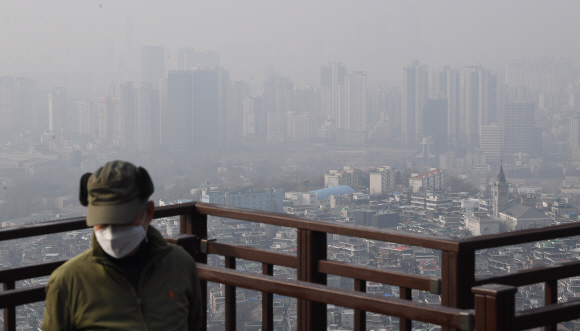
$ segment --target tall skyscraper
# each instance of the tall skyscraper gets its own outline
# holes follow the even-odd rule
[[[321,87],[320,91],[321,105],[321,111],[323,116],[331,116],[333,121],[337,121],[338,113],[339,100],[343,95],[342,87],[344,86],[344,81],[346,74],[346,67],[340,63],[329,63],[329,66],[321,66]],[[335,127],[341,127],[339,123],[335,122]]]
[[[68,122],[70,117],[67,111],[67,92],[66,88],[62,87],[54,87],[51,93],[48,94],[48,98],[49,114],[48,118],[49,122],[49,132],[62,132],[68,129],[70,126]]]
[[[99,139],[105,139],[110,140],[115,144],[119,144],[122,130],[120,125],[121,115],[121,100],[119,97],[111,96],[105,97],[98,97],[97,100],[98,124],[98,135]]]
[[[447,112],[446,116],[447,120],[447,142],[446,144],[449,151],[457,151],[458,140],[459,120],[460,86],[460,78],[459,71],[451,69],[448,65],[442,69],[435,72],[433,80],[434,82],[434,99],[445,99],[447,102]]]
[[[504,155],[510,155],[514,153],[529,153],[536,152],[534,144],[536,131],[534,118],[535,114],[535,104],[531,102],[510,102],[505,104],[505,111],[503,123],[503,149]]]
[[[463,123],[462,129],[467,147],[475,148],[479,147],[480,127],[489,123],[490,78],[490,72],[479,65],[472,67],[467,67],[465,71],[464,83],[465,87],[465,103],[461,120]]]
[[[433,138],[431,139],[432,144],[429,148],[430,152],[436,155],[447,151],[448,127],[447,129],[448,121],[447,117],[448,115],[448,108],[447,101],[443,99],[436,100],[432,99],[428,99],[424,107],[423,114],[424,119],[422,128],[424,136]]]
[[[193,75],[191,71],[170,71],[168,75],[167,88],[167,143],[170,151],[179,152],[186,152],[190,149],[192,142],[192,123],[193,101]]]
[[[501,126],[497,124],[490,124],[488,125],[482,125],[480,132],[480,150],[483,155],[485,155],[486,162],[499,162],[501,158]]]
[[[160,125],[159,102],[159,90],[153,88],[149,82],[144,82],[138,90],[137,124],[137,149],[141,152],[150,153],[153,147],[158,146],[160,141]]]
[[[14,90],[14,77],[0,77],[0,131],[2,134],[6,134],[13,130],[14,130],[15,119],[14,108],[15,101]]]
[[[137,128],[138,96],[137,89],[134,87],[133,82],[127,82],[120,85],[121,114],[121,126],[122,128],[120,145],[128,147],[134,147],[137,143]]]
[[[181,71],[170,71],[168,76],[167,99],[167,114],[169,122],[169,138],[168,142],[170,150],[178,152],[185,152],[193,150],[219,150],[227,147],[226,118],[228,108],[230,83],[229,78],[229,72],[218,69],[211,70]]]
[[[177,70],[191,70],[194,66],[194,49],[192,48],[182,48],[177,51]]]
[[[141,50],[141,66],[142,82],[150,82],[154,88],[158,89],[160,82],[164,80],[165,76],[165,54],[163,46],[143,46]]]
[[[90,134],[90,104],[88,100],[83,100],[79,99],[74,101],[73,105],[73,109],[75,121],[75,125],[73,128],[73,132],[79,134],[86,135]]]
[[[419,61],[414,61],[411,66],[403,69],[402,111],[401,122],[402,142],[409,147],[416,147],[422,137],[423,119],[423,108],[428,96],[428,68],[424,65],[419,65]]]
[[[365,141],[367,125],[367,75],[363,72],[355,72],[345,76],[345,112],[344,116],[345,120],[345,143],[349,145],[363,145]]]

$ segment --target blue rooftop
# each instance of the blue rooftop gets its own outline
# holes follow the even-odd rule
[[[328,198],[332,195],[342,195],[356,192],[354,189],[348,186],[344,185],[339,185],[341,186],[336,186],[317,190],[308,192],[311,193],[316,193],[318,196],[318,200],[324,200]]]

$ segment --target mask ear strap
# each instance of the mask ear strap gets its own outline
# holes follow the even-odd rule
[[[88,192],[87,185],[89,177],[93,174],[89,173],[86,173],[81,177],[80,181],[79,198],[79,200],[82,206],[88,206]]]

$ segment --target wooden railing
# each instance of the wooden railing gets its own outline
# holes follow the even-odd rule
[[[264,212],[200,203],[191,203],[156,208],[154,218],[180,216],[180,235],[166,240],[183,246],[196,259],[201,282],[204,308],[207,312],[207,281],[225,284],[225,318],[226,330],[236,330],[236,286],[262,292],[262,330],[273,330],[273,293],[298,298],[298,330],[326,330],[326,305],[331,304],[355,309],[355,330],[366,330],[366,311],[400,317],[400,330],[411,330],[411,321],[416,320],[442,325],[446,329],[479,330],[515,330],[545,325],[550,330],[555,330],[556,323],[573,319],[580,318],[580,303],[557,304],[557,280],[580,275],[580,261],[550,268],[535,269],[482,279],[475,279],[475,250],[512,245],[556,238],[580,235],[580,225],[572,224],[464,239],[459,239],[380,229],[372,227],[310,220],[286,214]],[[326,233],[330,233],[441,250],[442,278],[438,279],[327,260]],[[296,255],[267,251],[212,241],[203,241],[204,250],[195,250],[194,237],[207,238],[207,215],[296,228],[298,245]],[[15,281],[48,275],[63,262],[59,261],[0,270],[0,280],[4,285],[4,292],[0,293],[0,309],[4,308],[4,330],[16,330],[15,306],[44,300],[44,286],[14,289]],[[0,230],[0,241],[64,232],[86,228],[85,218],[73,218]],[[546,283],[546,307],[515,313],[514,302],[516,287],[536,283]],[[400,287],[400,298],[384,298],[365,293],[367,280]],[[412,301],[412,289],[427,291],[441,295],[442,307]],[[353,290],[338,289],[326,286],[326,278],[328,274],[354,278]],[[261,262],[263,275],[235,270],[236,258]],[[273,265],[297,268],[297,280],[287,280],[273,277]],[[225,269],[207,265],[207,254],[225,255]]]

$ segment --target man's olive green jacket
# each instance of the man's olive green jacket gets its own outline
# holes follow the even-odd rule
[[[46,305],[43,324],[44,331],[63,330],[164,330],[200,330],[203,315],[199,280],[194,260],[186,251],[176,245],[168,244],[157,230],[149,225],[147,233],[149,252],[149,259],[141,274],[137,291],[117,266],[111,263],[93,235],[92,248],[65,263],[53,272],[48,282],[46,290]]]

